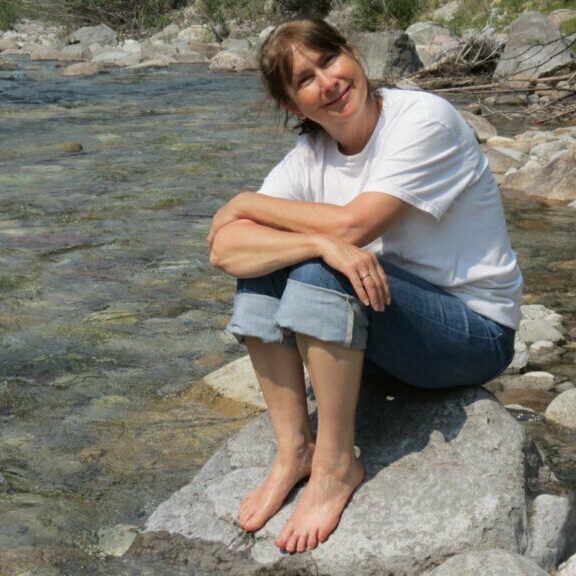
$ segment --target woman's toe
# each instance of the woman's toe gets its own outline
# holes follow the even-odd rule
[[[299,537],[297,542],[296,547],[297,552],[301,553],[306,551],[307,549],[308,536],[307,532]]]

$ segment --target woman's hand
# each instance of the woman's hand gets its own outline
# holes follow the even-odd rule
[[[333,237],[327,236],[320,236],[320,253],[322,258],[329,266],[342,273],[349,279],[358,297],[366,306],[370,306],[376,311],[383,311],[386,305],[389,305],[391,301],[389,288],[386,275],[374,254]]]
[[[240,209],[240,203],[242,202],[244,194],[252,194],[248,192],[249,193],[240,193],[235,196],[222,207],[216,213],[213,217],[211,227],[206,240],[210,248],[211,248],[217,233],[221,228],[230,223],[244,218]]]

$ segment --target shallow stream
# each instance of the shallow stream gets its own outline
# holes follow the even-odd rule
[[[55,65],[14,59],[17,70],[0,74],[0,575],[49,575],[107,573],[104,560],[96,560],[109,528],[124,524],[140,526],[160,502],[188,481],[222,441],[246,422],[247,411],[208,402],[193,384],[205,374],[245,353],[224,330],[234,285],[231,279],[209,267],[204,240],[213,212],[238,189],[253,189],[293,142],[263,105],[257,77],[252,74],[216,74],[199,65],[135,72],[120,70],[90,78],[63,78]],[[508,205],[507,214],[526,278],[526,302],[542,303],[565,315],[568,329],[576,327],[576,211]],[[576,451],[573,438],[551,433],[539,420],[526,422],[549,453],[559,477],[576,484]],[[572,349],[552,371],[576,382],[575,353]],[[144,565],[130,574],[162,573]],[[525,128],[516,124],[499,128],[504,133]]]

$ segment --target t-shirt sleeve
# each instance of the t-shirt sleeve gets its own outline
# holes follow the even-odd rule
[[[431,108],[422,103],[413,104],[407,111],[392,118],[392,123],[385,132],[385,137],[381,140],[371,161],[370,173],[365,192],[383,192],[399,198],[439,220],[462,191],[478,179],[482,156],[473,134],[455,109],[446,102],[437,97]]]
[[[295,148],[284,157],[271,171],[264,180],[258,192],[270,196],[278,198],[298,200],[302,200],[305,192],[305,168],[302,163],[301,154],[299,149]]]

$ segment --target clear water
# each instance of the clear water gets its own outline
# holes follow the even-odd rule
[[[221,441],[245,423],[246,414],[223,410],[198,398],[193,384],[206,373],[244,353],[224,331],[234,281],[209,267],[204,241],[212,213],[236,191],[255,188],[269,169],[291,145],[292,137],[284,133],[264,106],[256,75],[248,74],[216,74],[196,65],[137,72],[119,70],[92,78],[63,78],[54,65],[15,60],[20,70],[0,73],[0,574],[71,574],[108,573],[104,561],[96,559],[99,529],[124,524],[140,526],[157,504],[188,481]],[[525,271],[528,301],[541,302],[566,315],[569,326],[575,326],[576,211],[508,206],[511,232]],[[533,432],[546,440],[557,469],[576,481],[574,441],[551,433],[540,424]],[[162,573],[143,565],[129,573]],[[559,370],[570,371],[575,358],[567,358]],[[81,143],[82,152],[70,152],[69,142]]]

